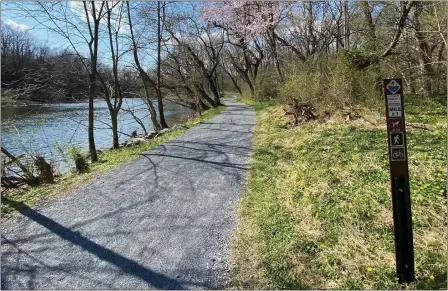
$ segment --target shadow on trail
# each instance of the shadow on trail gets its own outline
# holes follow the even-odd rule
[[[209,161],[199,158],[191,158],[180,156],[171,155],[162,153],[163,154],[153,153],[148,153],[144,154],[140,154],[143,156],[148,158],[151,156],[157,156],[182,159],[206,163],[216,165],[218,166],[232,168],[244,170],[248,170],[248,167],[243,167],[246,165],[239,165],[231,163],[219,162]]]
[[[239,123],[223,122],[216,123],[214,122],[201,122],[201,124],[218,125],[222,126],[223,125],[240,126],[244,126],[251,127],[255,125],[255,123]]]
[[[232,130],[220,128],[203,128],[203,130],[221,131],[226,132],[236,133],[251,134],[251,131],[244,131]]]
[[[69,229],[49,218],[39,213],[22,202],[17,202],[13,200],[3,197],[2,202],[14,207],[18,212],[46,228],[63,239],[83,248],[85,250],[101,259],[110,263],[116,266],[126,273],[139,278],[147,282],[157,289],[185,289],[180,282],[150,270],[146,268],[134,261],[120,255],[94,242],[82,235]],[[1,289],[7,288],[2,280],[1,285]]]
[[[184,141],[178,142],[180,141],[173,140],[166,144],[172,145],[170,144],[185,144],[200,145],[198,146],[204,145],[210,147],[221,147],[238,149],[247,150],[249,151],[253,149],[251,147],[239,146],[226,144],[220,143],[201,142],[193,141]]]

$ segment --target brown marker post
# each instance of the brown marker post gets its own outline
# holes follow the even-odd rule
[[[391,185],[393,212],[396,260],[397,275],[400,283],[406,282],[409,283],[414,280],[414,257],[410,191],[405,125],[403,99],[403,85],[401,79],[384,79],[383,85],[386,107],[386,116],[389,151]]]

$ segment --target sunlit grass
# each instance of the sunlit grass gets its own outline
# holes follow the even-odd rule
[[[379,123],[372,124],[361,120],[346,122],[341,119],[328,122],[316,121],[291,129],[281,107],[258,104],[251,172],[246,191],[238,205],[239,220],[232,244],[230,288],[257,289],[401,289],[395,277],[395,260],[386,131],[384,118],[371,111],[369,118]],[[413,289],[438,289],[447,287],[446,242],[446,106],[436,102],[428,102],[423,105],[413,100],[406,103],[407,121],[431,126],[432,130],[408,128],[408,143],[416,272],[417,281],[407,287]]]
[[[161,144],[170,140],[180,135],[190,128],[198,124],[202,121],[209,119],[218,114],[225,109],[224,105],[219,107],[203,112],[201,117],[197,116],[187,121],[181,128],[170,131],[163,135],[154,139],[144,141],[138,145],[130,147],[122,147],[116,150],[110,149],[103,152],[99,157],[99,162],[90,165],[90,171],[83,174],[68,173],[61,176],[56,179],[56,183],[52,184],[46,184],[31,188],[11,191],[7,194],[7,200],[2,198],[1,211],[3,216],[8,216],[14,211],[15,207],[19,207],[21,203],[32,206],[43,199],[51,196],[67,194],[78,187],[87,183],[100,174],[110,169],[126,162],[129,162],[137,158],[141,154],[147,151],[155,148]]]

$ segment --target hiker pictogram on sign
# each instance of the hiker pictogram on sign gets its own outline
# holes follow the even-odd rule
[[[391,141],[390,139],[391,146],[403,146],[404,144],[404,140],[403,133],[391,133]]]
[[[389,130],[392,131],[398,131],[402,132],[403,130],[403,120],[401,119],[394,118],[390,118],[389,121]]]

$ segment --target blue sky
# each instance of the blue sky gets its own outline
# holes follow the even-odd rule
[[[66,38],[53,31],[45,27],[32,17],[35,17],[42,21],[46,21],[44,24],[53,29],[57,27],[50,22],[43,12],[41,7],[37,7],[35,2],[24,2],[9,1],[5,2],[1,2],[1,20],[5,23],[9,23],[17,27],[28,27],[32,36],[33,36],[41,43],[55,49],[69,49],[73,51],[70,44]],[[67,30],[70,34],[70,38],[77,44],[75,46],[79,53],[88,56],[89,54],[87,43],[79,35],[88,36],[88,32],[85,24],[85,20],[82,3],[79,1],[66,2],[68,1],[56,1],[54,2],[45,2],[45,5],[51,5],[55,3],[57,10],[52,10],[56,15],[64,10],[65,12],[61,14],[68,15],[69,19],[77,24],[76,27],[72,26]],[[107,37],[102,37],[100,40],[99,50],[100,62],[110,64],[110,60],[109,41]],[[143,52],[142,49],[139,53],[143,66],[147,69],[155,64],[155,53],[152,48]],[[177,4],[168,6],[171,8],[189,11],[193,8],[186,2],[182,2]],[[133,57],[129,52],[123,58],[122,64],[131,66]],[[154,27],[146,27],[141,30],[142,35],[148,36],[152,34],[148,31],[156,28]],[[123,36],[128,37],[128,32],[126,32],[127,25],[123,25]],[[123,48],[129,49],[130,45],[129,42],[123,42]],[[32,11],[39,9],[31,16],[23,11]],[[138,1],[130,5],[140,5]],[[63,20],[59,25],[65,26]],[[138,34],[138,28],[133,32]],[[136,19],[134,19],[134,26],[136,26]],[[82,31],[76,31],[77,28]],[[77,8],[79,12],[75,12]]]
[[[72,47],[66,38],[55,32],[47,28],[21,10],[22,7],[25,10],[32,10],[36,2],[8,2],[1,2],[1,20],[11,26],[22,29],[28,27],[31,34],[39,43],[44,44],[54,49],[64,49],[68,48],[73,51]],[[70,35],[73,41],[79,53],[88,56],[89,53],[87,44],[79,37],[75,36],[81,34],[71,27]],[[110,63],[109,39],[102,38],[99,45],[100,59],[103,63]],[[81,17],[71,10],[69,10],[67,14],[79,24],[78,29],[86,29],[82,15],[84,14],[80,13]],[[34,15],[41,20],[46,19],[43,13],[35,13]],[[123,57],[123,62],[125,61],[129,62],[131,59],[131,55]],[[46,25],[52,28],[57,27],[50,22],[46,22]],[[152,65],[153,61],[149,58],[144,64]],[[73,8],[72,3],[66,2],[68,8]],[[75,5],[79,4],[82,10],[82,4],[76,1]],[[87,31],[83,34],[87,36]]]
[[[66,46],[66,41],[60,36],[54,33],[50,33],[47,29],[40,28],[38,24],[32,17],[25,17],[23,13],[16,11],[19,9],[15,6],[15,2],[5,2],[1,1],[1,19],[4,23],[10,20],[17,24],[21,25],[25,25],[31,29],[31,34],[41,42],[53,48],[60,48]],[[20,4],[31,8],[30,4],[25,2],[21,2]]]

